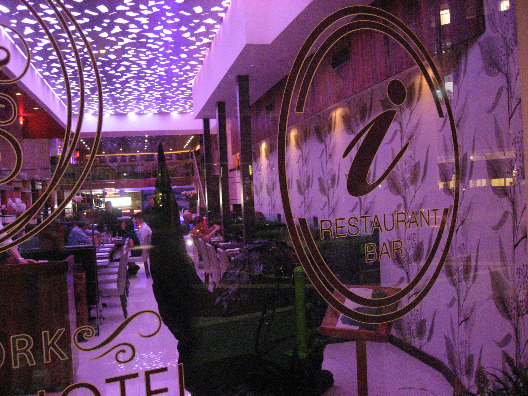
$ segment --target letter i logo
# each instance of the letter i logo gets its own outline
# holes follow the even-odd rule
[[[357,144],[360,139],[365,136],[350,167],[347,180],[347,189],[350,195],[357,197],[364,196],[373,190],[383,182],[387,177],[405,153],[408,147],[410,142],[405,144],[381,176],[374,183],[368,184],[368,174],[377,152],[398,111],[394,109],[389,109],[380,114],[371,121],[358,133],[347,147],[342,158],[346,158],[350,152]],[[403,105],[406,97],[406,90],[404,84],[399,80],[394,79],[389,82],[387,89],[388,97],[391,102],[397,106]]]
[[[439,72],[431,57],[415,34],[398,18],[384,10],[368,6],[350,6],[337,11],[325,18],[306,39],[299,51],[285,85],[279,118],[278,137],[278,175],[284,214],[290,237],[307,276],[320,294],[334,309],[354,320],[365,323],[379,324],[393,321],[407,314],[424,299],[441,273],[455,231],[460,193],[460,159],[455,121],[449,100]],[[445,205],[439,226],[433,231],[430,251],[424,255],[423,265],[405,287],[391,295],[380,298],[365,298],[348,289],[335,275],[324,259],[313,238],[307,218],[294,216],[289,195],[286,160],[287,132],[290,111],[303,113],[312,81],[317,69],[328,52],[338,41],[352,33],[367,30],[384,36],[385,41],[393,40],[402,47],[413,60],[420,71],[433,100],[438,118],[447,117],[451,132],[455,173],[455,185],[452,204]],[[415,134],[403,140],[401,148],[395,153],[379,178],[369,184],[369,176],[380,147],[407,97],[406,87],[399,79],[392,79],[387,85],[387,97],[395,108],[386,110],[372,119],[361,129],[344,150],[341,158],[346,158],[356,149],[347,178],[347,192],[354,197],[361,197],[371,193],[390,175],[406,153]],[[345,305],[344,300],[370,308],[388,308],[379,310],[380,314],[368,314]],[[367,246],[367,258],[375,258],[375,247]],[[397,303],[407,296],[412,296],[404,306],[396,308]],[[402,252],[401,243],[393,245],[393,250]],[[382,248],[380,255],[387,254]],[[424,278],[426,274],[430,274],[429,279]]]

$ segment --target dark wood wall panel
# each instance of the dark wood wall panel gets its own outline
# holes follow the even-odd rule
[[[309,91],[304,113],[299,115],[290,112],[289,123],[294,124],[397,74],[415,65],[414,61],[403,47],[396,41],[379,32],[363,30],[344,37],[333,46],[318,68]],[[429,53],[433,56],[441,55],[447,59],[451,53],[456,52],[456,47],[466,43],[484,32],[484,17],[483,0],[378,0],[371,4],[387,11],[399,19],[416,34]],[[278,118],[286,77],[252,105],[252,139],[254,143],[254,150],[258,149],[257,143],[265,139],[275,139],[277,135]],[[350,61],[334,70],[331,65],[331,56],[344,47],[348,47],[350,51]],[[450,9],[450,24],[440,25],[440,9]]]

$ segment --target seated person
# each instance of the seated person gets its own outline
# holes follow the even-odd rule
[[[24,259],[19,252],[17,247],[15,246],[13,247],[12,247],[7,250],[7,254],[14,258],[18,263],[23,264],[30,263],[34,263],[37,261],[29,259]],[[1,243],[0,246],[4,246],[11,243],[12,239],[9,238]],[[2,258],[4,252],[0,253],[0,265],[4,260],[3,256]],[[0,231],[3,227],[3,225],[0,221]],[[6,234],[0,234],[0,236],[4,236]]]
[[[131,218],[122,219],[121,228],[124,233],[124,238],[127,238],[128,242],[128,250],[141,244],[138,236],[134,229],[134,223]],[[128,263],[128,273],[132,276],[136,275],[140,268],[137,264],[133,263]],[[130,256],[135,257],[141,256],[143,250],[139,249],[130,250]]]
[[[134,219],[139,228],[137,232],[141,245],[143,245],[147,244],[147,239],[149,235],[152,235],[152,231],[148,224],[145,221],[142,212],[138,212],[138,213],[134,215]]]
[[[82,245],[91,244],[91,240],[85,232],[89,225],[87,221],[83,220],[79,220],[75,222],[75,225],[70,232],[68,236],[67,245],[68,246]]]
[[[184,211],[182,218],[183,216],[182,229],[183,235],[187,235],[190,233],[193,223],[193,216],[191,212],[187,211]]]
[[[222,228],[218,225],[214,225],[208,229],[202,216],[196,216],[193,221],[193,227],[190,234],[193,238],[200,238],[206,242],[210,241],[210,239]]]

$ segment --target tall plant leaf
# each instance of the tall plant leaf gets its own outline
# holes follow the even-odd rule
[[[512,339],[513,339],[512,335],[509,333],[505,335],[500,341],[496,342],[497,347],[502,348],[504,348],[510,344]]]
[[[418,263],[422,261],[424,254],[424,245],[423,241],[419,241],[415,246],[414,251],[414,262]]]
[[[480,239],[477,244],[477,247],[475,256],[473,272],[472,283],[473,284],[475,283],[478,275],[479,261]]]
[[[489,180],[498,179],[502,179],[507,177],[506,171],[504,170],[503,163],[503,159],[486,159],[486,164]],[[491,186],[492,192],[499,198],[503,198],[507,197],[507,188],[503,186]]]
[[[473,375],[474,363],[474,355],[472,354],[470,354],[466,356],[465,369],[464,373],[467,378],[471,379]]]
[[[427,339],[427,343],[430,342],[433,337],[434,333],[435,322],[437,310],[435,310],[433,314],[429,328]]]
[[[508,211],[504,211],[500,219],[496,225],[491,227],[494,231],[499,231],[504,225],[510,216],[510,212]]]
[[[424,161],[424,165],[423,172],[421,180],[421,184],[423,184],[426,178],[428,168],[428,164],[429,160],[428,161],[429,155],[430,146],[427,147],[425,162]]]
[[[394,170],[393,170],[386,179],[388,188],[391,193],[392,194],[396,196],[401,196],[402,194],[401,187],[401,177],[398,171]]]
[[[490,270],[491,285],[493,294],[493,298],[495,305],[501,316],[511,322],[513,318],[511,314],[509,307],[509,286],[508,284],[499,271],[494,270]]]
[[[453,307],[456,302],[457,301],[455,297],[452,297],[451,301],[447,304],[446,305],[447,308],[449,309]]]
[[[508,263],[506,256],[505,250],[502,242],[502,238],[499,237],[499,256],[501,268],[505,278],[509,280]]]
[[[468,156],[467,152],[465,153],[464,153],[460,161],[460,181],[463,186],[466,180],[468,165]]]
[[[323,178],[324,177],[319,176],[318,179],[319,186],[319,190],[321,194],[321,195],[326,196],[327,194],[326,182],[325,181]]]
[[[395,128],[393,133],[391,137],[387,142],[388,145],[390,145],[399,134],[402,131],[398,128]]]
[[[410,181],[411,185],[416,186],[418,182],[420,174],[420,161],[416,161],[411,170]]]
[[[415,82],[413,81],[407,88],[407,96],[406,107],[410,108],[411,107],[414,105],[415,93]]]
[[[451,255],[449,254],[446,259],[444,265],[444,272],[447,279],[450,285],[454,287],[456,286],[456,279],[454,269],[454,263]]]
[[[463,279],[466,283],[470,281],[471,275],[472,266],[471,263],[471,254],[468,254],[462,258],[462,262],[461,263],[463,267],[462,268]]]
[[[468,179],[472,179],[474,168],[475,160],[471,158],[474,155],[475,151],[476,137],[477,133],[475,129],[473,136],[473,139],[471,153],[470,161],[469,166]]]
[[[427,322],[425,318],[424,318],[419,321],[417,326],[416,329],[416,335],[419,340],[423,340],[426,334],[427,326]]]
[[[494,128],[495,136],[497,147],[500,150],[504,153],[505,145],[503,138],[502,129],[499,123],[496,114],[494,117]]]
[[[299,195],[303,196],[304,194],[304,187],[301,180],[297,179],[296,181],[297,191]]]
[[[495,96],[495,98],[492,104],[488,110],[486,112],[489,114],[493,112],[497,106],[501,98],[503,92],[505,88],[504,86],[500,86]]]
[[[500,73],[503,68],[501,60],[501,44],[499,36],[487,36],[479,41],[479,46],[481,57],[483,64],[485,72],[489,77],[496,77]]]
[[[449,365],[455,373],[458,373],[458,368],[456,362],[456,355],[454,346],[451,340],[448,336],[444,335],[447,357],[448,363]]]

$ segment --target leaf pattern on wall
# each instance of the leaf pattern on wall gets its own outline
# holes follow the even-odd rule
[[[513,308],[511,305],[511,287],[510,285],[499,271],[495,270],[490,270],[491,287],[493,294],[493,300],[498,311],[501,316],[508,321],[512,321],[514,317]]]
[[[499,13],[496,0],[489,7],[487,31],[476,43],[459,52],[452,70],[453,91],[451,101],[459,137],[461,194],[458,220],[450,251],[441,278],[435,287],[441,288],[437,300],[425,300],[421,308],[393,326],[394,334],[444,361],[467,388],[474,390],[486,381],[485,372],[490,364],[500,367],[500,358],[493,364],[493,358],[500,356],[500,348],[517,349],[519,356],[527,337],[522,328],[528,329],[526,318],[528,294],[528,262],[526,252],[526,213],[523,156],[523,134],[519,108],[520,100],[514,31],[507,20],[515,17],[513,13]],[[337,104],[344,109],[336,120],[333,115],[335,106],[295,125],[298,134],[292,135],[288,150],[290,162],[292,208],[307,217],[333,214],[345,217],[372,212],[379,207],[368,196],[353,200],[347,196],[340,200],[340,195],[346,194],[345,180],[350,162],[342,161],[344,172],[338,171],[334,157],[343,154],[335,135],[337,121],[342,125],[342,133],[350,140],[365,124],[382,111],[394,107],[383,94],[386,87],[380,85]],[[430,134],[432,141],[430,146],[411,147],[412,160],[400,164],[381,185],[388,200],[394,203],[395,211],[407,211],[437,203],[429,193],[419,194],[423,184],[440,182],[440,202],[452,200],[454,190],[449,184],[454,181],[454,164],[449,122],[434,131],[429,130],[429,118],[420,116],[431,110],[431,99],[423,84],[416,81],[414,72],[406,72],[397,77],[406,84],[409,94],[403,109],[404,118],[395,121],[383,142],[394,150],[387,150],[386,157],[393,156],[410,135],[424,132]],[[406,242],[406,252],[403,257],[395,256],[388,264],[394,284],[404,285],[416,270],[418,262],[430,248],[429,235],[425,237],[402,233],[396,237]],[[477,326],[486,320],[494,320],[501,328],[498,336],[478,333]],[[387,165],[382,160],[374,169],[378,171]],[[484,307],[493,308],[483,313]]]

